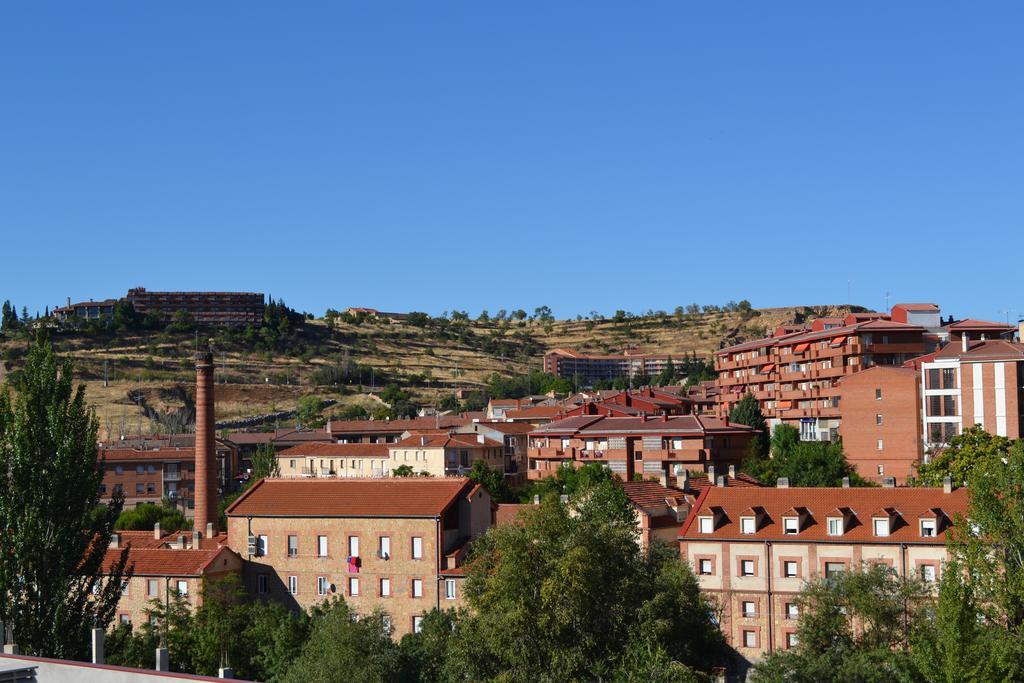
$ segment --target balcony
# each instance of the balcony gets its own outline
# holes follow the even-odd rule
[[[180,471],[166,471],[162,474],[165,481],[179,481],[183,478]]]

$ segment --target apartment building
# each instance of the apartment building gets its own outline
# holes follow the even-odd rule
[[[528,468],[528,450],[529,434],[534,428],[532,424],[503,421],[474,421],[453,430],[458,434],[475,434],[482,435],[488,439],[503,444],[503,471],[512,484],[522,483]]]
[[[652,415],[683,415],[693,413],[693,401],[676,393],[653,387],[644,387],[637,389],[628,389],[620,391],[603,392],[601,397],[581,402],[575,407],[566,406],[565,416],[593,414],[601,414],[625,416]]]
[[[195,473],[196,455],[194,447],[125,448],[118,445],[100,447],[98,453],[105,473],[101,487],[101,499],[108,500],[118,491],[124,495],[126,508],[145,503],[159,503],[165,498],[180,506],[188,518],[193,516],[195,500]],[[216,486],[220,495],[236,490],[237,462],[233,459],[235,451],[219,442],[216,446]]]
[[[419,629],[423,616],[432,609],[454,607],[462,605],[463,564],[471,543],[491,525],[491,499],[485,490],[465,478],[331,479],[262,479],[253,486],[227,509],[229,546],[244,551],[243,577],[250,594],[259,598],[276,600],[293,609],[305,609],[336,596],[343,596],[352,609],[365,614],[379,608],[386,613],[396,638]]]
[[[540,479],[553,474],[565,463],[580,466],[589,462],[602,462],[628,482],[635,473],[657,478],[662,474],[677,474],[690,469],[707,470],[709,466],[717,465],[725,469],[729,464],[738,465],[746,455],[751,440],[758,431],[744,425],[730,424],[727,417],[722,420],[693,415],[646,417],[610,417],[600,415],[571,417],[536,428],[530,435],[529,468],[528,479]]]
[[[125,299],[132,304],[135,310],[142,315],[152,312],[158,313],[163,321],[170,322],[179,310],[188,313],[194,321],[200,324],[229,325],[258,325],[262,323],[265,304],[264,294],[247,292],[155,292],[139,287],[129,289]]]
[[[920,364],[921,430],[925,450],[944,447],[954,437],[973,425],[980,425],[989,433],[1014,439],[1021,438],[1024,418],[1024,344],[999,339],[971,341],[966,334],[957,342],[951,343]]]
[[[938,581],[947,555],[944,539],[956,515],[967,512],[968,498],[965,489],[941,488],[749,488],[707,487],[698,499],[682,527],[679,538],[681,556],[695,569],[701,588],[717,600],[722,632],[731,646],[748,661],[756,661],[772,651],[794,647],[799,610],[796,601],[805,581],[845,571],[866,562],[890,566],[899,576],[914,576],[930,582]]]
[[[471,419],[458,416],[436,416],[409,419],[383,420],[331,420],[327,422],[324,431],[333,440],[339,443],[397,443],[413,432],[420,431],[453,429],[469,423]]]
[[[672,357],[670,354],[650,354],[635,350],[628,350],[620,354],[587,354],[565,348],[556,348],[544,353],[544,372],[556,375],[589,386],[600,380],[610,381],[620,377],[629,377],[645,374],[653,377],[664,371]]]
[[[425,472],[431,476],[438,477],[452,476],[465,474],[477,460],[482,460],[493,470],[505,473],[505,447],[503,442],[490,438],[483,433],[464,434],[444,431],[413,434],[396,444],[389,446],[389,458],[387,473],[391,474],[399,467],[407,465],[417,473]]]
[[[559,405],[559,401],[552,395],[534,395],[521,398],[497,399],[490,399],[485,410],[486,419],[493,421],[504,420],[509,412],[540,406],[554,406]]]
[[[841,378],[839,388],[844,415],[840,431],[847,460],[863,478],[881,483],[884,477],[894,477],[898,483],[903,484],[923,455],[923,442],[921,436],[921,397],[920,374],[912,363],[901,366],[875,366],[854,374]]]
[[[389,472],[389,445],[381,443],[309,443],[292,447],[278,453],[276,457],[281,477],[383,477]]]
[[[783,423],[799,428],[803,440],[835,440],[839,437],[842,415],[839,379],[877,365],[895,366],[926,352],[925,329],[917,324],[880,319],[870,319],[828,328],[823,320],[815,320],[808,331],[777,330],[774,336],[720,349],[715,356],[719,393],[716,414],[724,417],[745,394],[750,393],[758,400],[770,427]]]
[[[111,571],[119,560],[124,548],[128,549],[127,567],[132,568],[132,576],[125,581],[116,611],[116,622],[140,625],[148,619],[146,613],[154,599],[164,604],[171,593],[177,593],[194,608],[201,606],[203,586],[209,581],[221,579],[231,573],[240,573],[242,568],[241,556],[216,539],[200,539],[189,531],[178,534],[162,534],[158,526],[154,531],[123,531],[115,533],[103,561],[107,572]],[[220,541],[227,540],[221,535]]]

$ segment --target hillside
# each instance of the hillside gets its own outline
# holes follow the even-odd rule
[[[310,394],[336,399],[340,406],[357,402],[371,407],[377,399],[363,393],[392,382],[408,388],[415,402],[428,404],[455,388],[481,388],[491,373],[518,374],[540,369],[544,350],[564,346],[588,352],[612,353],[630,349],[708,357],[722,342],[731,343],[759,336],[778,325],[821,316],[846,314],[848,307],[818,306],[763,309],[750,312],[716,310],[687,314],[650,313],[643,316],[565,320],[469,320],[458,314],[451,317],[402,321],[344,316],[300,321],[275,340],[258,332],[191,330],[172,325],[165,331],[51,331],[51,337],[60,352],[70,354],[87,389],[88,400],[96,406],[104,436],[172,429],[189,421],[193,375],[192,359],[198,340],[212,344],[217,356],[218,421],[294,409],[300,396]],[[27,343],[24,336],[0,340],[1,372],[17,371]]]

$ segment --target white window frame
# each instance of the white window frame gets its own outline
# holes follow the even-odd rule
[[[799,533],[799,517],[784,517],[783,520],[784,534],[789,535],[795,535]]]
[[[711,559],[707,558],[700,558],[698,561],[698,575],[713,575],[713,564]],[[707,571],[704,571],[705,566],[707,567]]]
[[[752,629],[743,629],[743,646],[747,648],[757,648],[757,632]]]
[[[147,579],[147,597],[159,597],[159,579]]]
[[[798,563],[794,560],[783,560],[783,578],[797,578],[799,574],[798,567]],[[793,570],[791,574],[788,570],[791,566]]]
[[[294,575],[289,575],[287,578],[288,593],[292,595],[298,594],[298,577]]]
[[[317,596],[326,596],[328,591],[328,584],[327,577],[323,576],[317,576]]]
[[[937,571],[934,564],[922,564],[920,567],[920,574],[922,580],[929,583],[933,583],[936,581]]]
[[[887,518],[872,518],[872,524],[873,534],[877,537],[886,537],[890,535],[890,520]]]
[[[391,553],[391,540],[390,536],[380,536],[378,540],[378,556],[382,559],[390,559]]]
[[[456,581],[453,579],[445,579],[445,598],[448,600],[452,600],[456,599]]]
[[[268,556],[268,550],[269,544],[267,535],[258,535],[257,538],[257,556],[264,557]]]
[[[419,536],[414,536],[411,540],[411,559],[417,559],[415,560],[423,559],[423,539]]]
[[[360,596],[360,590],[359,577],[351,576],[348,579],[348,592],[349,596],[356,597]]]
[[[742,616],[749,618],[757,616],[756,601],[742,601],[741,608]]]
[[[740,560],[740,573],[741,577],[751,577],[755,576],[755,564],[754,560]],[[747,567],[749,566],[750,570],[751,571],[747,572]]]
[[[388,577],[382,577],[379,582],[379,591],[380,597],[390,597],[392,593],[391,592],[391,579]]]
[[[740,534],[754,534],[756,531],[756,518],[747,516],[749,517],[740,517]]]
[[[842,517],[829,517],[827,520],[827,535],[832,536],[839,536],[843,535],[844,529],[844,521]]]
[[[795,602],[787,603],[786,608],[786,619],[799,619],[799,605]]]
[[[189,588],[188,587],[188,580],[177,580],[175,586],[178,593],[180,595],[183,597],[187,597]]]
[[[317,540],[317,551],[318,557],[324,558],[329,556],[329,543],[328,536],[324,535],[318,535]]]
[[[714,529],[713,518],[711,517],[698,517],[699,529],[700,533],[707,534],[713,533]]]
[[[348,555],[354,557],[359,557],[359,536],[355,535],[350,535],[347,542],[348,544]]]
[[[924,518],[919,521],[919,526],[920,536],[923,538],[934,538],[937,534],[937,520],[932,518]],[[926,533],[927,530],[931,533]]]
[[[291,534],[287,536],[287,556],[293,558],[298,556],[299,540],[297,534]],[[294,539],[294,548],[292,542]]]
[[[419,598],[423,597],[423,579],[412,579],[411,586],[411,597],[415,598]]]
[[[422,626],[423,616],[419,615],[415,615],[413,618],[413,629],[414,633],[418,633],[422,630]]]

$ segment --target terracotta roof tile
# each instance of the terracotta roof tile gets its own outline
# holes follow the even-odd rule
[[[355,443],[351,444],[329,443],[319,443],[301,444],[289,448],[278,453],[278,457],[302,457],[306,456],[329,457],[348,457],[387,458],[389,454],[389,444],[377,443]]]

